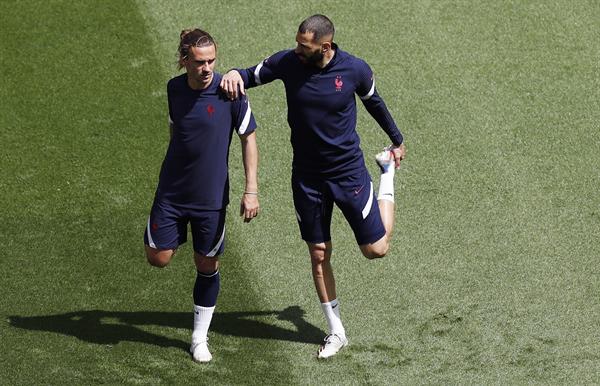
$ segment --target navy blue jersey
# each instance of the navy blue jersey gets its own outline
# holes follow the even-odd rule
[[[167,87],[169,118],[172,129],[172,135],[166,155],[162,165],[156,197],[169,202],[192,208],[206,210],[218,210],[226,207],[229,202],[228,163],[229,148],[234,129],[239,135],[251,133],[257,127],[248,100],[244,97],[231,102],[222,92],[219,87],[221,75],[215,73],[210,86],[202,90],[192,90],[187,83],[187,73],[169,80]]]
[[[294,154],[293,161],[293,170],[305,174],[329,177],[349,175],[364,167],[364,161],[356,128],[357,113],[355,95],[358,95],[369,112],[386,132],[393,143],[399,145],[403,140],[402,136],[383,101],[377,93],[372,71],[366,62],[343,51],[334,45],[335,55],[324,69],[303,64],[292,50],[286,50],[276,53],[257,65],[243,70],[238,70],[248,88],[271,82],[277,79],[282,80],[285,86],[288,111],[288,123],[291,129],[291,142]]]

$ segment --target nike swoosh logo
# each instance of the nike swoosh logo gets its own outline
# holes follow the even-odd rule
[[[336,305],[332,306],[332,309],[336,308],[338,305],[337,303]]]
[[[359,188],[354,190],[354,194],[357,195],[361,192],[364,187],[364,185],[361,185]]]

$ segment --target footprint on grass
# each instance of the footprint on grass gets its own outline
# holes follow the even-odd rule
[[[412,358],[408,357],[403,351],[401,347],[395,347],[381,343],[376,343],[370,346],[352,346],[352,356],[366,363],[370,363],[374,365],[390,368],[396,368],[399,366],[404,366],[409,364],[412,362]]]

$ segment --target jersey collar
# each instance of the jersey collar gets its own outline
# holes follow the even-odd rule
[[[334,55],[332,59],[329,62],[321,71],[326,71],[330,69],[339,59],[340,55],[340,51],[338,46],[336,43],[332,43],[332,48],[334,51]]]

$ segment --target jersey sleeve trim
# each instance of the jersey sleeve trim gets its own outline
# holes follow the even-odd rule
[[[262,69],[263,65],[264,62],[260,62],[256,67],[254,72],[254,76],[256,84],[257,85],[261,85],[262,83],[261,79],[260,78],[260,70]]]
[[[247,101],[247,108],[244,117],[240,126],[238,130],[238,135],[242,135],[247,131],[251,116],[251,110],[250,103],[251,102]]]
[[[370,91],[364,96],[360,96],[361,101],[362,100],[366,100],[370,99],[373,95],[375,91],[375,80],[373,79],[372,85]]]

